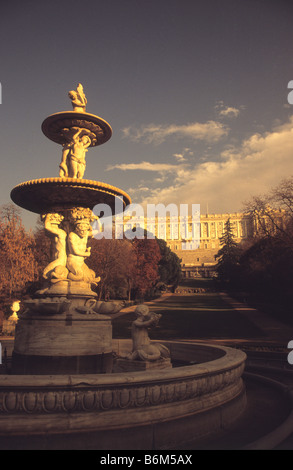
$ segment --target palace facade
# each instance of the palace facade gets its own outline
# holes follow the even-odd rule
[[[283,226],[285,211],[273,211],[273,217],[259,216],[255,215],[253,218],[250,214],[240,213],[204,214],[199,213],[194,217],[188,216],[180,217],[182,216],[174,217],[170,216],[147,218],[143,216],[134,218],[130,217],[125,217],[120,225],[115,222],[116,228],[116,233],[124,230],[124,232],[135,229],[146,230],[158,238],[165,240],[172,251],[176,253],[181,260],[182,270],[185,277],[190,277],[203,276],[208,277],[212,276],[215,271],[216,260],[215,257],[221,247],[220,240],[224,233],[225,223],[230,219],[235,241],[240,244],[262,232],[263,229],[268,230],[275,230],[276,225]]]
[[[118,225],[116,220],[116,232],[132,230],[134,226],[138,229],[146,230],[158,238],[165,240],[172,251],[176,253],[181,260],[183,274],[187,277],[191,277],[199,275],[206,276],[212,275],[216,263],[215,256],[220,248],[220,239],[224,232],[225,223],[229,218],[231,223],[236,242],[240,243],[252,236],[254,231],[254,225],[250,216],[242,213],[227,213],[223,214],[211,214],[199,215],[194,218],[190,217],[168,217],[148,219],[144,217],[136,217],[135,220],[130,217],[124,218],[123,225]]]
[[[200,216],[200,235],[199,246],[195,249],[188,249],[188,244],[183,240],[174,240],[166,239],[168,245],[177,255],[182,261],[182,269],[184,277],[195,277],[199,275],[206,277],[212,276],[215,271],[216,262],[215,257],[221,247],[220,240],[224,233],[225,224],[229,218],[230,220],[236,243],[242,243],[253,235],[255,228],[254,222],[250,216],[242,213],[227,213],[223,214],[206,214]]]

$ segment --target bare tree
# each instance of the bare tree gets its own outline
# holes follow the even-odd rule
[[[269,237],[273,237],[293,248],[293,176],[289,177],[290,178],[285,179],[277,186],[273,188],[266,194],[258,196],[254,196],[251,200],[245,203],[244,207],[244,211],[251,215],[255,238]]]

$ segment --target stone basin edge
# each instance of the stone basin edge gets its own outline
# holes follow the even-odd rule
[[[194,377],[201,377],[223,373],[230,370],[240,369],[239,374],[243,372],[245,365],[246,355],[243,351],[224,346],[216,346],[208,344],[176,342],[163,342],[166,346],[179,345],[185,345],[189,351],[196,347],[207,348],[223,353],[222,357],[200,364],[194,364],[163,370],[144,371],[102,374],[51,375],[0,375],[0,389],[10,387],[21,388],[34,388],[39,386],[59,388],[68,387],[101,387],[106,386],[110,388],[117,386],[130,385],[131,383],[140,384],[151,384],[188,379]]]

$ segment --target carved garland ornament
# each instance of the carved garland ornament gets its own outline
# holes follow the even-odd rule
[[[224,372],[213,375],[176,382],[153,385],[128,387],[122,384],[121,388],[98,390],[100,389],[92,389],[41,391],[2,391],[0,394],[0,413],[5,414],[22,412],[31,414],[36,413],[45,413],[68,412],[77,411],[81,412],[104,411],[112,409],[120,409],[159,405],[198,398],[204,395],[211,394],[223,389],[240,388],[242,385],[241,375],[244,369],[244,363],[237,367]]]

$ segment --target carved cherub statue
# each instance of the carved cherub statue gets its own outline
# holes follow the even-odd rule
[[[59,175],[60,177],[79,178],[83,178],[86,166],[86,162],[85,157],[87,151],[91,144],[91,139],[85,129],[79,128],[74,128],[70,129],[64,129],[63,134],[67,138],[67,142],[63,146],[62,156],[62,160],[60,164],[60,170]]]
[[[127,358],[131,360],[154,361],[164,358],[170,358],[170,351],[163,345],[155,342],[151,342],[148,333],[148,328],[157,325],[162,315],[149,311],[149,308],[145,305],[139,305],[135,311],[137,318],[132,324],[132,334],[133,348],[132,352]]]
[[[43,277],[51,283],[55,284],[60,281],[75,281],[96,284],[101,280],[96,276],[95,272],[86,265],[85,259],[89,258],[91,253],[91,249],[87,247],[88,238],[93,237],[91,222],[99,218],[92,213],[91,209],[82,207],[75,207],[68,210],[61,211],[59,212],[42,214],[41,218],[44,222],[46,233],[52,238],[51,253],[52,257],[50,262],[45,268],[43,272]],[[40,291],[41,294],[46,291]]]
[[[69,271],[68,278],[75,281],[83,281],[92,283],[96,283],[100,281],[100,277],[96,278],[94,271],[89,268],[85,263],[85,259],[89,257],[91,253],[91,249],[87,247],[88,238],[91,236],[92,230],[91,226],[88,220],[84,218],[76,221],[74,225],[74,230],[69,233],[67,241],[68,250],[67,263],[67,268]]]
[[[72,102],[73,110],[75,112],[85,112],[86,108],[87,100],[83,90],[83,86],[79,83],[76,89],[77,90],[70,90],[68,94]]]
[[[67,235],[66,231],[59,226],[63,223],[64,216],[58,213],[48,213],[41,216],[44,221],[45,230],[52,238],[52,260],[47,267],[43,270],[43,276],[45,279],[54,278],[60,279],[61,278],[66,278],[68,272],[66,268],[67,255],[66,252],[66,239]]]

